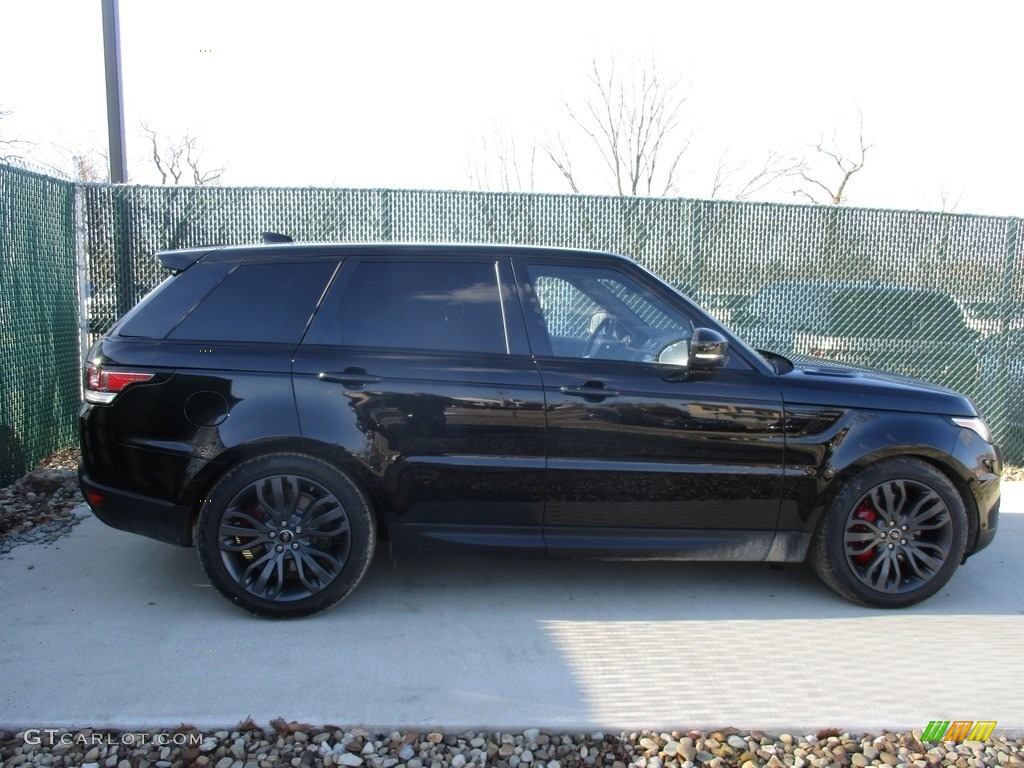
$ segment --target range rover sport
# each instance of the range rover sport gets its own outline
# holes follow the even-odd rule
[[[158,254],[170,275],[96,343],[88,355],[80,420],[82,488],[96,516],[111,526],[182,546],[195,546],[210,580],[225,597],[253,613],[273,617],[305,616],[329,608],[356,587],[381,541],[396,555],[431,554],[809,562],[829,587],[852,602],[881,607],[909,606],[936,593],[964,560],[991,542],[998,518],[1000,457],[984,422],[967,397],[919,380],[757,352],[669,286],[625,257],[588,251],[506,245],[284,244],[190,249]]]

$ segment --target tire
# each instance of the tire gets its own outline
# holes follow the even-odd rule
[[[229,600],[253,614],[270,618],[295,618],[316,614],[339,602],[361,581],[371,561],[376,541],[375,519],[362,492],[346,474],[323,461],[296,454],[271,454],[242,462],[224,474],[214,486],[200,512],[197,531],[197,546],[202,566],[213,585]]]
[[[825,511],[815,532],[810,554],[811,564],[826,585],[852,602],[871,607],[896,608],[913,605],[933,595],[946,584],[962,560],[967,542],[968,522],[963,500],[949,479],[934,467],[920,460],[902,458],[882,461],[865,469],[847,481]]]

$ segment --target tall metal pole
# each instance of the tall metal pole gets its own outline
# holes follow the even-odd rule
[[[125,183],[127,179],[123,109],[118,0],[102,0],[102,16],[106,85],[110,172],[110,181],[114,183]]]

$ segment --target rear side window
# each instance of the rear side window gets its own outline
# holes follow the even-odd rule
[[[366,261],[358,263],[341,299],[337,319],[323,339],[323,343],[342,346],[458,352],[506,354],[507,349],[497,266],[493,261],[469,262]]]
[[[200,341],[298,343],[337,263],[332,261],[238,264],[169,334],[170,339],[192,339]]]
[[[115,330],[122,336],[164,339],[194,307],[214,288],[219,284],[235,265],[230,263],[214,263],[197,265],[164,281],[127,314]]]

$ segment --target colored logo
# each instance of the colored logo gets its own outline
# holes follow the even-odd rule
[[[998,721],[929,721],[921,736],[921,741],[933,741],[950,742],[970,740],[979,741],[986,741],[991,735]]]

